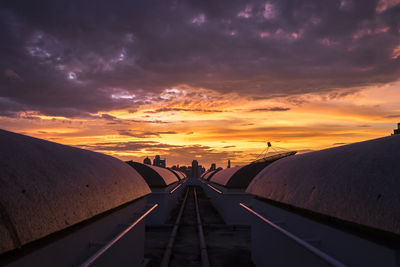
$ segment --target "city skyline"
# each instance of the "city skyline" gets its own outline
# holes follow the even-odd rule
[[[397,0],[362,1],[336,0],[323,2],[315,0],[297,2],[271,0],[242,3],[230,1],[204,2],[149,1],[145,3],[116,1],[114,5],[101,1],[95,5],[74,1],[56,1],[49,3],[18,3],[4,0],[0,6],[0,28],[2,32],[0,72],[0,124],[3,129],[111,155],[125,161],[130,160],[141,162],[146,156],[159,155],[168,158],[168,166],[179,164],[189,166],[194,159],[205,167],[214,163],[225,168],[229,158],[234,166],[252,162],[265,148],[268,141],[274,146],[301,153],[390,135],[400,120],[400,6]]]

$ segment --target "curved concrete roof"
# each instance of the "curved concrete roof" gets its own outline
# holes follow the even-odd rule
[[[204,176],[213,171],[207,171],[203,173],[200,177],[200,178],[204,178]]]
[[[121,161],[110,156],[26,136],[6,131],[0,129],[0,254],[63,229],[148,194],[150,190],[144,180],[138,173]]]
[[[177,172],[181,174],[183,178],[186,178],[187,177],[185,173],[181,171],[179,171]]]
[[[177,178],[179,180],[181,180],[181,174],[180,174],[176,171],[172,169],[168,168],[167,169],[173,173]]]
[[[140,173],[142,177],[146,180],[147,184],[151,187],[165,187],[171,184],[179,181],[175,174],[169,170],[165,168],[140,163],[131,161],[127,162],[127,163]]]
[[[174,172],[178,174],[180,178],[180,180],[184,179],[186,176],[184,173],[178,170],[174,170]]]
[[[236,166],[236,167],[224,169],[214,174],[210,180],[212,182],[220,185],[225,186],[229,180],[239,169],[243,167],[244,166]]]
[[[382,138],[329,149],[284,158],[273,163],[260,172],[253,180],[249,186],[247,192],[263,198],[287,204],[296,207],[361,225],[386,231],[396,234],[400,234],[400,141],[400,135]]]
[[[215,170],[210,172],[205,175],[204,176],[203,178],[208,181],[210,181],[211,178],[218,172],[222,170],[223,169],[217,169]]]
[[[252,163],[244,166],[235,172],[226,183],[224,186],[228,188],[247,188],[250,183],[258,173],[264,169],[267,166],[273,162],[279,158],[268,161],[267,161]]]

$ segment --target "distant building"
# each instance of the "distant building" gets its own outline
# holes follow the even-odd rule
[[[400,134],[400,123],[398,123],[397,127],[398,125],[398,129],[394,129],[394,133],[391,135],[396,135]]]
[[[198,162],[197,160],[193,160],[192,163],[192,177],[197,178],[199,177],[199,167]]]
[[[185,172],[189,178],[190,177],[191,177],[193,173],[192,168],[192,166],[188,166],[186,169],[186,172]]]
[[[154,161],[153,159],[153,164],[154,166],[163,167],[165,168],[166,166],[166,159],[164,158],[160,158],[160,156],[158,155],[156,155]]]
[[[205,170],[205,169],[202,165],[198,165],[198,177],[200,177]]]
[[[151,161],[150,158],[146,157],[143,162],[145,164],[151,165]]]
[[[227,168],[231,168],[231,164],[230,160],[228,160],[228,164]]]
[[[212,171],[216,170],[216,164],[214,163],[212,163],[210,169],[208,170]]]

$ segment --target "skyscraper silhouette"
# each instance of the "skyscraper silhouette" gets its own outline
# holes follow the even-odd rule
[[[197,160],[193,160],[192,163],[192,177],[198,178],[199,176],[198,166],[198,162]]]

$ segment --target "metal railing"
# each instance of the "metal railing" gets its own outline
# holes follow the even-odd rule
[[[112,240],[107,243],[99,250],[93,255],[83,263],[79,267],[84,267],[89,266],[92,264],[102,255],[110,248],[119,240],[125,235],[141,221],[152,211],[159,205],[155,204],[134,222],[130,225],[123,231],[112,239]]]
[[[340,262],[324,252],[318,249],[296,236],[284,229],[280,227],[276,224],[267,219],[258,213],[242,203],[239,203],[239,205],[260,219],[279,232],[298,244],[299,245],[329,264],[336,267],[345,267],[346,265]]]
[[[223,194],[223,192],[221,191],[209,184],[206,185],[208,186],[215,191],[220,194]]]
[[[179,188],[182,184],[181,183],[179,184],[175,187],[169,192],[171,194]]]

